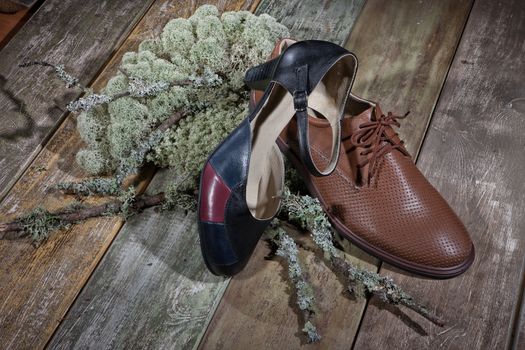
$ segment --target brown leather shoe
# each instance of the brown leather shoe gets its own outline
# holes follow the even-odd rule
[[[474,246],[464,226],[448,204],[417,168],[392,126],[399,127],[398,120],[402,118],[391,114],[384,115],[378,104],[352,95],[346,105],[346,115],[342,122],[342,144],[338,166],[331,175],[323,177],[311,176],[300,161],[297,143],[295,118],[279,137],[278,143],[282,151],[288,156],[303,178],[311,194],[317,197],[335,228],[345,237],[364,250],[386,262],[409,271],[434,278],[448,278],[464,273],[474,260]],[[326,120],[315,116],[315,111],[310,111],[309,122],[311,151],[312,157],[317,166],[325,166],[330,158],[332,139],[330,125]],[[292,41],[286,40],[277,44],[272,56],[276,56]],[[260,98],[259,91],[252,91],[252,103]]]

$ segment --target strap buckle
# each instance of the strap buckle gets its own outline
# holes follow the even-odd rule
[[[297,91],[297,90],[293,92],[293,98],[294,108],[296,112],[299,112],[306,111],[308,106],[307,95],[306,91],[302,90]]]

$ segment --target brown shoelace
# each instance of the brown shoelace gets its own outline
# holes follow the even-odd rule
[[[358,163],[356,167],[361,168],[369,164],[367,184],[370,185],[371,180],[377,173],[380,166],[380,160],[383,156],[396,149],[400,150],[404,155],[409,156],[409,154],[403,146],[404,142],[400,140],[395,140],[388,136],[385,129],[392,126],[401,127],[397,119],[403,119],[408,116],[409,112],[402,116],[398,116],[394,115],[389,111],[385,117],[384,113],[373,121],[362,123],[359,127],[358,131],[351,135],[350,141],[354,147],[350,148],[347,152],[348,154],[356,148],[363,148],[359,155],[365,156],[372,154],[371,156]]]

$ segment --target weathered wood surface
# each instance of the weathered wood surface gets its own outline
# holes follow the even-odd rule
[[[368,0],[361,12],[345,46],[357,54],[360,64],[354,92],[368,98],[380,100],[384,107],[395,111],[409,107],[414,112],[412,124],[417,126],[404,131],[404,137],[411,152],[416,153],[438,96],[470,9],[471,1],[458,4],[453,0],[421,4],[418,0],[385,2],[377,0]],[[300,329],[301,317],[295,306],[295,299],[289,295],[293,292],[287,281],[286,270],[278,261],[267,261],[262,258],[270,251],[261,242],[246,269],[231,281],[201,344],[201,349],[214,348],[234,349],[251,348],[299,348],[304,340]],[[301,257],[307,261],[308,272],[316,290],[320,310],[317,322],[321,333],[324,337],[320,344],[309,347],[333,349],[350,348],[357,331],[366,302],[362,300],[352,300],[342,294],[342,287],[339,281],[321,261],[308,252],[301,252]],[[348,257],[361,266],[376,270],[378,261],[347,243]],[[388,73],[384,79],[374,77],[378,69]],[[424,93],[420,91],[424,85],[430,90]],[[297,16],[296,20],[300,23],[306,19]],[[431,54],[426,53],[432,47]],[[408,60],[412,65],[405,65]]]
[[[386,266],[380,270],[411,289],[417,297],[429,305],[448,320],[447,329],[436,328],[407,311],[403,323],[392,310],[378,308],[376,300],[368,307],[357,340],[356,349],[506,349],[510,345],[514,319],[522,291],[523,259],[525,252],[525,184],[522,176],[525,172],[525,103],[525,84],[523,79],[525,70],[525,8],[521,0],[495,2],[488,0],[477,0],[474,5],[457,52],[451,67],[418,160],[418,166],[455,209],[471,233],[476,249],[475,263],[464,275],[450,280],[436,281],[413,277]]]
[[[273,0],[263,0],[257,9],[257,13],[267,13],[273,16],[289,28],[293,38],[298,40],[315,39],[321,39],[331,41],[342,45],[345,41],[365,1],[366,0],[347,0],[325,1],[311,0],[295,1]]]
[[[41,348],[49,339],[62,318],[89,277],[122,225],[120,218],[101,218],[77,225],[66,231],[52,235],[42,246],[35,250],[29,240],[15,241],[0,241],[0,255],[2,259],[0,270],[0,341],[4,348]],[[50,186],[63,181],[73,181],[85,177],[85,173],[76,165],[75,154],[83,145],[76,130],[74,118],[68,117],[62,124],[28,170],[15,185],[0,205],[0,217],[4,221],[26,212],[36,206],[42,206],[52,210],[63,206],[74,199],[64,200],[63,196],[48,193]],[[189,5],[177,1],[156,2],[115,55],[95,82],[94,87],[98,90],[114,74],[122,56],[127,51],[136,50],[140,41],[157,35],[168,20],[177,16],[188,16],[197,4]],[[143,189],[152,175],[146,173],[139,185],[139,189]],[[218,5],[224,8],[226,1],[219,1]]]
[[[18,32],[0,52],[0,110],[2,110],[2,123],[0,132],[0,200],[7,192],[33,160],[47,140],[67,114],[63,107],[67,101],[79,95],[79,90],[67,90],[59,79],[50,79],[47,70],[40,67],[18,68],[19,63],[34,60],[44,60],[65,65],[70,72],[86,84],[91,82],[115,50],[123,41],[154,0],[134,1],[119,0],[102,2],[94,0],[81,2],[69,0],[47,0],[24,26],[24,30]]]
[[[28,239],[12,241],[0,241],[0,253],[2,263],[0,269],[0,343],[4,349],[23,348],[39,349],[43,347],[93,270],[120,227],[120,220],[113,218],[103,218],[99,220],[92,220],[53,235],[36,250]],[[75,162],[75,153],[82,145],[76,131],[74,121],[68,118],[21,179],[15,185],[0,207],[0,217],[4,221],[26,212],[39,205],[52,210],[71,202],[71,199],[65,200],[61,196],[48,193],[49,188],[58,182],[78,179],[84,175]]]
[[[205,267],[201,256],[195,216],[181,213],[157,213],[153,208],[126,223],[89,281],[85,286],[59,327],[49,345],[50,348],[165,348],[190,349],[196,346],[221,296],[228,281],[211,275]],[[156,37],[169,19],[189,16],[199,6],[210,1],[183,3],[174,0],[156,2],[145,16],[125,45],[127,51],[135,49],[141,39]],[[221,11],[246,9],[254,9],[259,1],[222,0],[215,3]],[[156,176],[148,190],[153,193],[171,180],[165,174]],[[109,72],[114,72],[120,59],[108,64]],[[105,78],[111,74],[104,72]],[[133,45],[127,46],[130,41]]]
[[[29,16],[29,9],[24,9],[14,13],[0,13],[0,50],[5,46],[10,39],[23,24],[25,22],[26,16]]]
[[[522,294],[520,305],[521,303],[519,313],[517,313],[518,318],[516,319],[513,331],[512,336],[511,342],[512,350],[519,350],[525,348],[525,299]],[[522,276],[522,286],[524,281],[523,279],[525,276]]]
[[[396,0],[391,1],[369,0],[350,35],[345,47],[357,55],[359,62],[358,75],[353,89],[354,93],[379,102],[384,112],[391,111],[400,115],[410,109],[410,116],[401,122],[400,134],[409,152],[416,158],[418,152],[462,32],[472,5],[472,0],[453,1],[449,0],[444,1]]]
[[[163,213],[151,208],[127,221],[92,276],[68,313],[49,344],[49,349],[103,349],[116,348],[139,349],[192,349],[197,343],[226,286],[227,281],[208,272],[202,260],[197,230],[197,221],[195,213],[185,214],[181,211]],[[157,175],[147,190],[152,194],[161,190],[174,180],[167,171]]]

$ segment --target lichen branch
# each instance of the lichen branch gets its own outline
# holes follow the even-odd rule
[[[79,79],[73,76],[66,72],[64,66],[60,64],[56,65],[45,61],[30,61],[19,64],[19,67],[29,67],[37,65],[46,67],[50,67],[54,69],[54,71],[58,78],[65,82],[67,88],[77,87],[84,91],[88,90],[80,84]]]
[[[301,228],[310,232],[313,240],[324,253],[324,257],[334,271],[344,277],[348,291],[358,296],[377,295],[382,301],[396,305],[403,305],[415,311],[438,326],[443,326],[444,322],[441,318],[430,311],[425,306],[420,304],[409,294],[404,291],[389,278],[381,276],[379,274],[355,267],[352,263],[346,260],[343,253],[334,246],[332,238],[332,228],[318,200],[311,197],[292,194],[289,190],[284,189],[282,210],[287,214],[290,221],[295,223]]]
[[[304,321],[304,326],[302,330],[307,336],[308,343],[318,342],[322,339],[312,319],[316,313],[315,299],[313,290],[306,278],[299,260],[297,244],[286,232],[283,228],[279,220],[275,219],[272,223],[271,227],[266,232],[271,242],[278,247],[275,254],[284,258],[288,265],[288,275],[295,289],[297,297],[297,304],[302,313]]]
[[[172,87],[177,86],[192,85],[192,80],[175,80],[170,82],[162,81],[149,84],[137,78],[131,78],[127,89],[129,90],[112,95],[98,94],[90,94],[85,97],[83,97],[69,103],[66,107],[71,112],[87,111],[95,107],[103,104],[107,104],[121,98],[130,96],[131,97],[141,98],[146,97],[155,96],[162,92],[166,91]]]
[[[366,270],[357,268],[344,259],[337,257],[332,257],[332,263],[334,268],[345,276],[347,281],[349,281],[348,286],[349,291],[359,293],[372,294],[377,296],[384,302],[395,305],[403,305],[413,310],[440,327],[444,326],[444,320],[427,309],[427,307],[416,302],[412,296],[396,285],[392,279]]]
[[[89,218],[111,215],[125,214],[128,216],[134,213],[137,213],[146,208],[162,205],[165,200],[165,194],[161,192],[154,195],[143,194],[135,197],[129,196],[125,198],[110,201],[103,204],[92,206],[84,206],[76,204],[54,212],[49,211],[38,207],[29,213],[10,222],[0,224],[0,239],[11,239],[29,236],[35,241],[41,241],[47,238],[52,231],[80,222]]]

